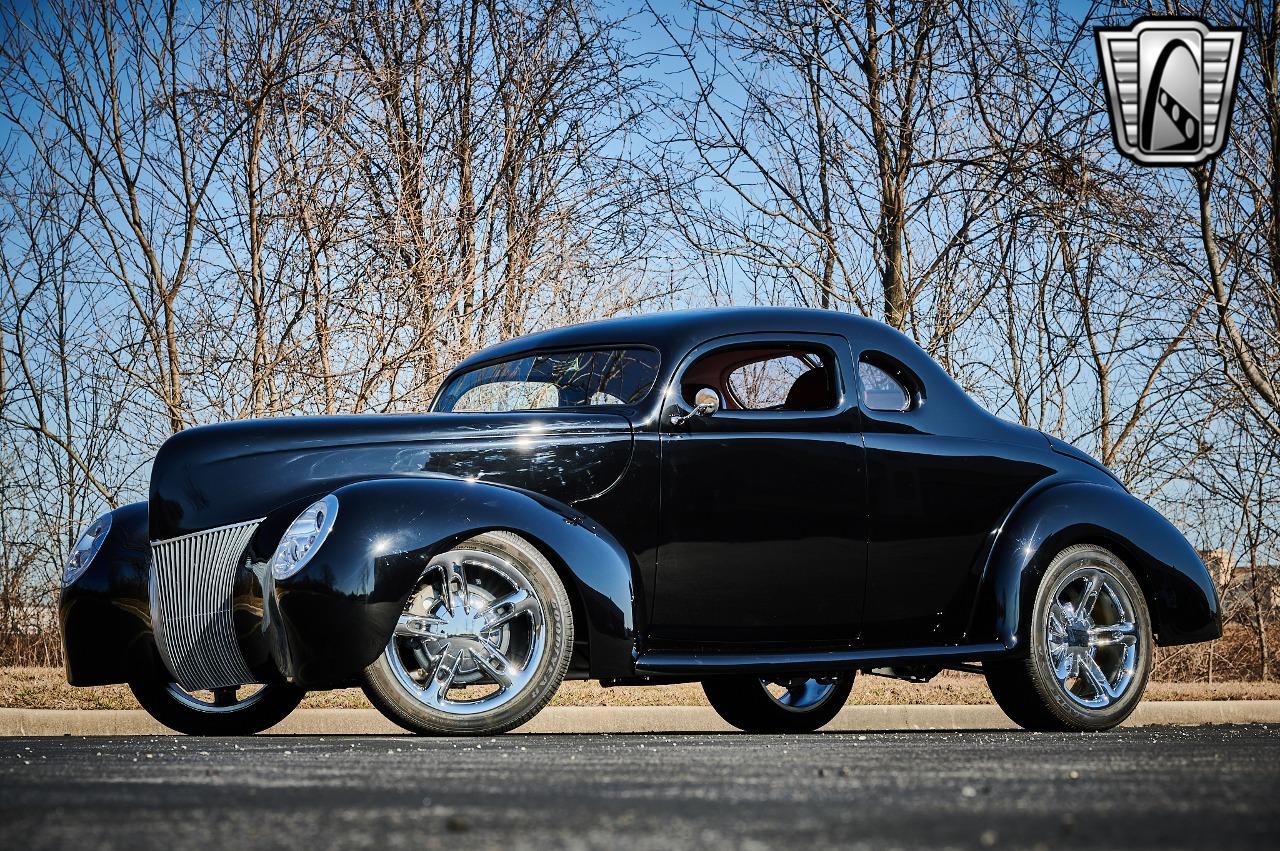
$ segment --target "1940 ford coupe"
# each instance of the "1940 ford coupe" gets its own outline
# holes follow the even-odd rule
[[[1211,640],[1222,632],[1218,599],[1205,567],[1182,535],[1089,456],[1057,438],[997,419],[980,408],[917,345],[881,323],[832,312],[745,307],[653,315],[568,327],[503,343],[466,360],[446,377],[429,413],[243,421],[189,429],[169,438],[154,460],[148,500],[106,513],[83,534],[66,567],[60,610],[68,680],[75,686],[125,682],[156,720],[187,733],[248,734],[280,722],[309,690],[361,685],[375,707],[409,731],[440,734],[493,734],[523,725],[547,703],[567,676],[618,685],[699,681],[721,717],[745,731],[815,730],[835,717],[859,671],[920,681],[948,668],[983,672],[999,705],[1020,725],[1036,730],[1102,730],[1120,723],[1142,698],[1155,646]]]

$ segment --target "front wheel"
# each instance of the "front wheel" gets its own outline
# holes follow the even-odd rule
[[[1029,655],[1025,659],[984,663],[987,682],[996,701],[1014,722],[1027,729],[1039,731],[1103,731],[1115,727],[1131,714],[1142,697],[1152,663],[1152,639],[1150,618],[1142,591],[1130,571],[1114,553],[1095,545],[1074,545],[1057,554],[1046,570],[1034,602],[1028,643]]]
[[[499,531],[484,533],[433,559],[417,588],[410,597],[384,654],[364,671],[364,694],[387,718],[414,733],[441,735],[493,735],[518,727],[539,712],[554,695],[567,671],[573,647],[573,620],[568,594],[551,564],[534,545],[512,533]]]
[[[241,736],[259,733],[283,721],[297,706],[305,695],[305,690],[288,683],[254,684],[203,691],[187,691],[177,684],[161,665],[157,664],[129,680],[129,687],[140,704],[158,722],[178,732],[190,735],[217,736]]]
[[[720,677],[703,680],[702,685],[710,704],[726,722],[746,732],[759,733],[811,733],[829,723],[844,705],[851,691],[856,673],[851,671],[827,676],[799,676],[787,679],[765,679],[741,676]]]

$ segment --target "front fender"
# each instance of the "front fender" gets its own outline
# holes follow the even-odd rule
[[[1012,650],[1021,650],[1028,632],[1031,608],[1040,580],[1052,559],[1065,547],[1078,543],[1094,543],[1112,550],[1129,566],[1143,589],[1152,619],[1157,644],[1172,645],[1211,640],[1221,635],[1221,615],[1216,589],[1201,559],[1179,531],[1158,512],[1120,488],[1100,484],[1075,482],[1050,486],[1017,507],[1001,529],[986,568],[970,633],[978,640],[996,639]]]
[[[67,679],[72,686],[87,686],[125,682],[128,678],[132,667],[151,659],[153,639],[149,598],[150,552],[148,537],[148,508],[146,502],[138,502],[113,510],[110,530],[98,553],[82,575],[62,590],[59,602],[59,618]]]
[[[334,490],[339,505],[331,532],[301,572],[280,581],[269,579],[264,626],[273,659],[281,672],[302,684],[319,685],[347,681],[374,661],[387,645],[406,602],[432,557],[483,531],[506,530],[521,535],[539,547],[560,572],[571,595],[576,595],[586,622],[575,623],[576,635],[588,639],[591,677],[626,676],[634,671],[636,625],[633,606],[634,566],[623,548],[604,530],[573,509],[539,495],[511,487],[439,475],[426,478],[368,480]]]

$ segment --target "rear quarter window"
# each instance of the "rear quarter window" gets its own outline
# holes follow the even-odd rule
[[[908,387],[885,368],[863,359],[858,365],[859,377],[861,388],[861,404],[864,409],[876,411],[907,412],[912,408],[912,395]]]

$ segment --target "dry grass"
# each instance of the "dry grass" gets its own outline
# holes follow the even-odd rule
[[[126,686],[69,687],[60,668],[0,668],[0,707],[40,709],[130,709],[138,707]],[[991,697],[980,675],[946,672],[924,685],[870,676],[860,676],[849,702],[855,704],[990,704]],[[564,683],[551,704],[559,706],[627,706],[706,705],[701,689],[697,684],[665,686],[602,688],[596,682],[573,681]],[[1146,695],[1147,700],[1197,700],[1280,699],[1280,681],[1202,683],[1151,682]],[[309,694],[304,707],[367,708],[368,703],[357,688]]]

